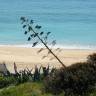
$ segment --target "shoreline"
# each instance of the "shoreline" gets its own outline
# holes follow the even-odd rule
[[[96,50],[96,46],[86,45],[85,46],[81,45],[57,45],[53,47],[54,49],[57,48],[63,49],[76,50]],[[39,45],[35,46],[37,47],[32,47],[32,44],[1,44],[0,47],[15,47],[19,48],[17,47],[22,48],[43,48],[45,46]],[[49,45],[49,47],[50,47],[50,46]]]
[[[37,54],[37,51],[41,48],[31,48],[27,47],[29,48],[24,47],[8,46],[0,46],[0,63],[1,63],[5,62],[7,67],[10,72],[14,72],[13,62],[14,63],[15,62],[17,66],[18,71],[23,69],[28,68],[30,69],[34,68],[35,65],[42,66],[40,65],[47,66],[49,63],[50,67],[57,67],[57,68],[61,66],[59,62],[54,58],[55,59],[51,60],[49,59],[54,57],[51,55],[50,54],[47,58],[43,59],[41,58],[47,54],[47,50],[42,51],[41,53]],[[68,66],[77,62],[82,62],[86,61],[88,55],[96,52],[96,50],[80,49],[62,49],[61,52],[57,53],[59,52],[55,52],[62,62],[67,66]]]

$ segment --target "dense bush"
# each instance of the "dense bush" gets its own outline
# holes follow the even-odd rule
[[[15,81],[14,77],[6,77],[0,76],[0,88],[1,88],[11,85],[9,84],[14,84],[15,82]]]
[[[94,53],[90,55],[86,58],[88,59],[87,62],[96,64],[96,53]]]
[[[63,91],[65,92],[65,96],[74,96],[74,95],[78,96],[82,95],[80,96],[88,96],[88,93],[92,92],[95,88],[96,80],[96,64],[87,62],[82,62],[84,63],[77,63],[70,66],[65,69],[58,69],[57,72],[56,70],[54,74],[52,74],[45,79],[44,82],[45,86],[45,90],[48,92],[53,92],[51,93],[57,94],[61,93]]]

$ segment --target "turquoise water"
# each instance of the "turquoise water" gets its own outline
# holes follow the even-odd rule
[[[27,39],[24,35],[21,27],[19,18],[22,16],[26,16],[26,17],[34,19],[35,21],[43,26],[43,30],[47,31],[51,31],[53,36],[54,39],[55,37],[59,45],[72,45],[91,46],[96,46],[96,0],[0,0],[0,45],[5,44],[25,44]]]

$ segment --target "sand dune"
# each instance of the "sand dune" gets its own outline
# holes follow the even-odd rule
[[[61,65],[56,59],[50,60],[50,58],[54,57],[51,55],[50,54],[47,58],[43,59],[42,58],[45,54],[46,56],[47,51],[45,50],[38,54],[37,55],[37,50],[38,52],[39,48],[31,48],[17,47],[13,47],[3,46],[1,47],[0,48],[0,61],[1,63],[4,62],[6,63],[8,69],[12,72],[14,72],[13,67],[13,63],[16,62],[18,69],[19,70],[23,69],[27,67],[30,69],[34,67],[34,65],[38,64],[36,65],[40,66],[41,65],[45,66],[49,64],[49,65],[53,67],[53,66],[56,67],[60,67]],[[54,53],[58,55],[58,56],[65,65],[68,66],[71,64],[75,63],[76,62],[81,62],[85,61],[87,56],[92,53],[96,52],[96,50],[79,50],[79,49],[77,50],[73,49],[75,50],[71,49],[64,49],[60,52],[56,52]]]

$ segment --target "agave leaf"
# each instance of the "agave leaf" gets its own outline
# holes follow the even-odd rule
[[[47,36],[48,35],[52,32],[47,32]]]
[[[25,36],[28,32],[26,31],[24,32]]]
[[[32,27],[30,25],[28,28],[29,33],[31,30],[32,32]]]
[[[25,26],[27,25],[23,25],[23,28],[27,27]]]
[[[28,37],[28,41],[32,40],[31,39],[31,37]]]
[[[47,54],[49,55],[51,52],[49,50]]]
[[[34,37],[34,34],[29,35],[32,37]]]
[[[57,48],[56,51],[60,50],[60,48]]]
[[[31,73],[33,69],[29,70],[29,68],[27,68],[27,70],[30,74]]]
[[[44,33],[45,32],[40,32],[40,35],[43,35]]]
[[[51,58],[49,59],[52,60],[55,58],[53,57]]]
[[[39,42],[34,42],[32,46],[33,47],[35,47],[38,43]]]
[[[63,49],[57,48],[55,51],[61,52],[62,50]]]
[[[20,20],[22,21],[21,24],[22,24],[26,21],[25,17],[21,17]]]
[[[53,40],[52,43],[53,47],[56,43],[56,40]]]
[[[34,22],[34,20],[30,20],[30,24],[33,24]]]
[[[38,25],[36,25],[35,28],[38,29],[42,28],[42,26]]]
[[[44,40],[47,41],[48,37],[46,36],[45,35]]]
[[[37,33],[35,33],[34,36],[35,37],[39,34]]]
[[[25,17],[21,17],[20,20],[22,21],[26,21]]]
[[[45,49],[41,48],[40,51],[39,49],[37,53],[39,53]]]
[[[43,56],[42,59],[46,58],[48,56]]]

